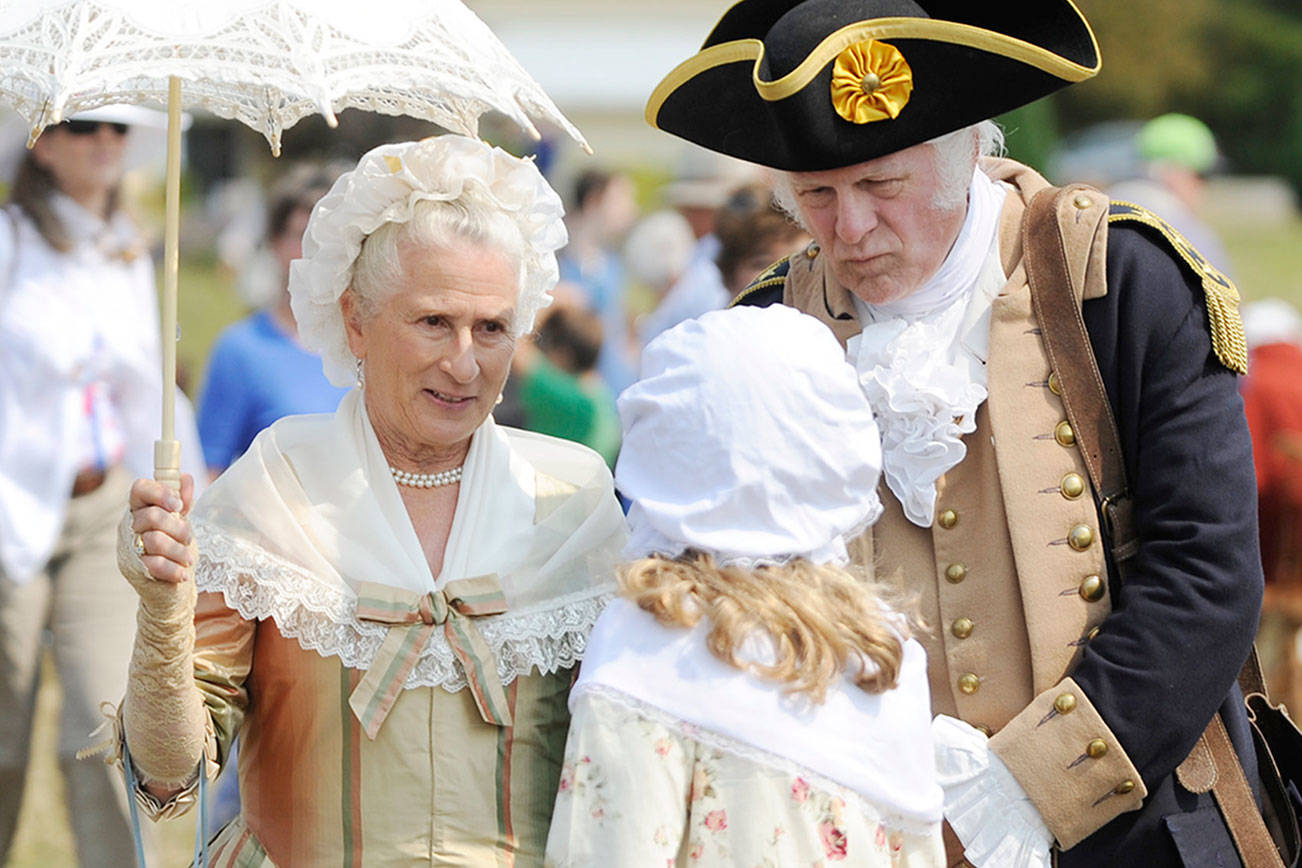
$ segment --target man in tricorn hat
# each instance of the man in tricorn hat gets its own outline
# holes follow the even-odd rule
[[[1056,848],[1060,866],[1261,864],[1245,839],[1241,857],[1223,816],[1256,816],[1257,764],[1235,678],[1250,649],[1261,598],[1251,449],[1234,375],[1246,365],[1234,286],[1156,216],[1081,186],[1059,191],[1026,166],[998,158],[1002,135],[989,118],[1096,74],[1101,62],[1092,30],[1070,0],[1047,0],[1024,6],[931,0],[742,0],[725,13],[698,54],[678,66],[653,92],[646,111],[650,124],[695,143],[776,170],[782,195],[815,242],[767,271],[737,298],[740,304],[787,303],[823,320],[846,345],[879,415],[887,486],[886,516],[862,538],[857,557],[916,594],[932,634],[927,642],[939,764],[945,781],[950,856],[983,865],[1047,864]],[[1248,785],[1225,795],[1238,767]]]

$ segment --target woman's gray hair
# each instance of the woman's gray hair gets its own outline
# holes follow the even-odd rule
[[[504,259],[515,273],[516,307],[510,331],[516,339],[531,328],[536,312],[549,301],[536,285],[528,292],[525,271],[525,241],[516,222],[481,192],[483,188],[468,184],[456,200],[423,200],[414,205],[410,221],[402,223],[386,223],[366,238],[354,267],[351,289],[359,304],[359,313],[365,318],[370,316],[404,277],[403,247],[444,249],[463,242],[481,245]]]
[[[971,179],[972,163],[976,158],[1002,156],[1005,148],[1005,135],[1003,130],[994,120],[986,120],[928,141],[933,147],[934,168],[938,181],[936,193],[931,204],[938,209],[948,211],[958,208],[965,202]],[[774,172],[774,201],[789,215],[807,229],[796,202],[789,172]]]

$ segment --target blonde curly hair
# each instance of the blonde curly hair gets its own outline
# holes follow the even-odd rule
[[[853,665],[856,685],[868,693],[881,693],[897,685],[903,652],[902,637],[910,622],[890,615],[882,600],[890,594],[856,568],[814,563],[802,558],[780,565],[755,567],[719,566],[709,554],[690,551],[675,559],[652,556],[627,563],[620,571],[621,593],[664,625],[691,628],[707,617],[711,625],[706,644],[715,656],[729,665],[787,685],[787,694],[801,694],[821,704],[830,685]],[[757,631],[772,638],[776,658],[772,666],[740,659],[738,653],[742,642]]]

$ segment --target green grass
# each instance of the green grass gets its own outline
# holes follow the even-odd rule
[[[194,258],[182,261],[178,278],[178,319],[180,335],[178,346],[178,368],[189,381],[182,384],[193,398],[197,398],[205,374],[209,352],[219,332],[227,325],[244,315],[247,311],[232,287],[232,279],[222,272],[213,260],[206,258]]]
[[[1297,307],[1302,308],[1302,217],[1281,226],[1260,227],[1249,223],[1217,225],[1232,260],[1235,278],[1245,300],[1256,300],[1268,297],[1278,297],[1290,302]]]

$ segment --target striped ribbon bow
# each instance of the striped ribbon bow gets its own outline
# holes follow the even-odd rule
[[[359,583],[356,615],[359,621],[389,625],[388,634],[362,680],[350,695],[349,704],[369,738],[374,739],[437,625],[443,625],[446,640],[463,667],[470,690],[484,721],[501,727],[513,724],[505,692],[498,675],[495,656],[471,618],[506,612],[506,600],[496,573],[450,582],[442,590],[421,594],[376,583]]]

